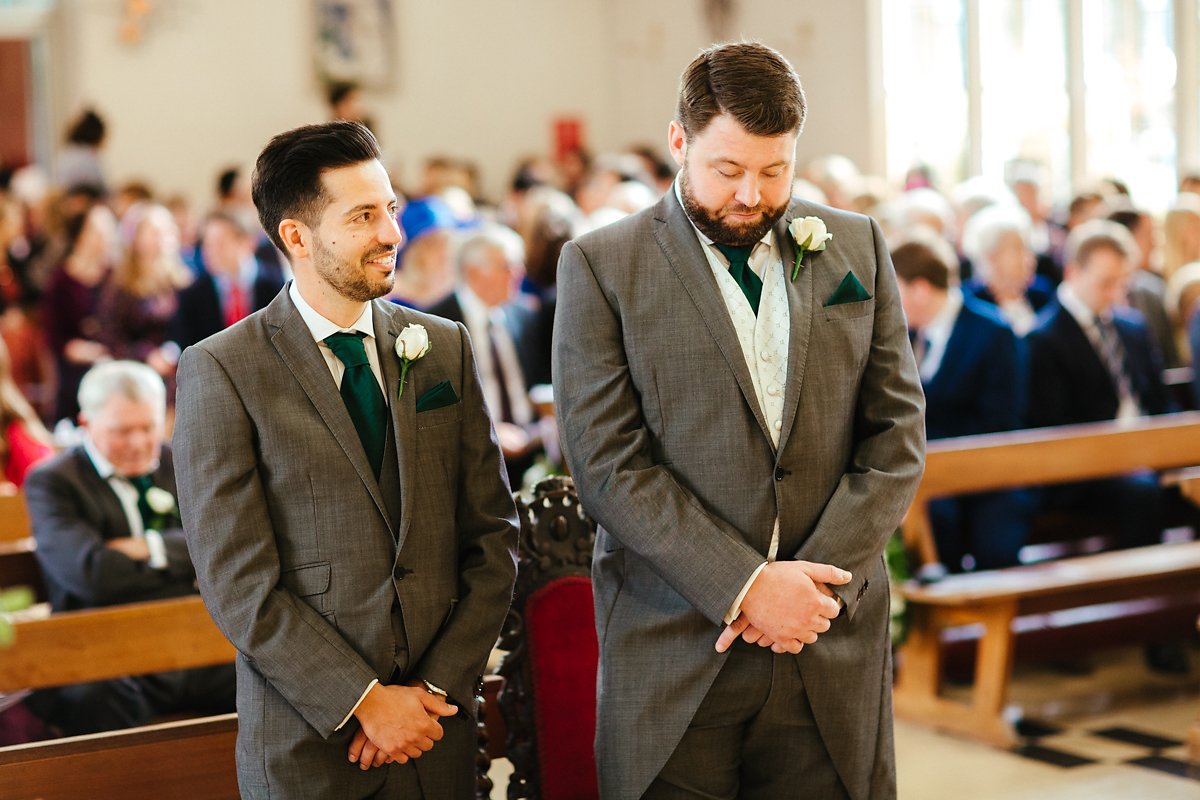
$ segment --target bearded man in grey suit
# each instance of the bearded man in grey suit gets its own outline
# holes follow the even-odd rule
[[[742,43],[710,47],[689,66],[681,79],[677,117],[669,126],[669,147],[681,170],[673,189],[654,207],[569,243],[560,258],[553,368],[563,446],[584,507],[600,523],[593,573],[600,652],[597,763],[603,798],[886,798],[895,796],[888,625],[889,590],[882,552],[914,493],[924,463],[923,399],[893,272],[879,228],[870,218],[790,199],[797,139],[805,116],[804,94],[791,64],[765,45]]]
[[[392,288],[397,244],[396,199],[372,134],[358,123],[336,122],[296,129],[273,138],[258,159],[252,193],[264,228],[292,263],[296,278],[268,307],[184,352],[180,365],[175,436],[181,511],[202,595],[216,623],[237,648],[238,776],[243,797],[472,797],[474,792],[475,690],[511,599],[515,571],[516,515],[464,327],[378,300]]]

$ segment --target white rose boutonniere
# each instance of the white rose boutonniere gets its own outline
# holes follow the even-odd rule
[[[793,219],[788,229],[797,246],[797,252],[791,278],[795,282],[801,267],[801,260],[807,252],[819,252],[825,250],[827,242],[832,238],[832,234],[828,232],[825,224],[820,218],[813,216]]]
[[[406,326],[397,337],[395,351],[401,362],[401,373],[398,397],[402,396],[405,384],[407,371],[412,362],[423,357],[429,352],[431,345],[427,331],[423,325],[413,323]]]
[[[152,486],[146,490],[146,502],[152,511],[159,515],[165,516],[173,514],[176,509],[176,501],[173,495],[168,491],[159,487]]]

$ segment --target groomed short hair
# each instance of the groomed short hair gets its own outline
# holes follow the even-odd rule
[[[1064,263],[1073,264],[1081,268],[1097,250],[1108,249],[1120,255],[1131,268],[1136,263],[1140,250],[1128,229],[1116,222],[1104,219],[1093,219],[1077,226],[1068,236],[1064,250]]]
[[[166,411],[166,390],[163,380],[155,370],[143,363],[125,360],[104,362],[94,367],[85,374],[80,384],[77,397],[82,414],[89,419],[98,415],[113,397],[120,396],[135,402],[148,402],[162,413]]]
[[[730,114],[746,132],[758,136],[775,136],[801,132],[806,116],[806,101],[799,77],[789,62],[775,50],[756,41],[714,45],[704,50],[682,73],[678,95],[676,117],[689,140],[703,132],[713,118],[722,113]]]
[[[284,253],[288,253],[278,231],[281,220],[292,218],[315,228],[329,200],[324,191],[321,176],[323,172],[381,158],[378,144],[369,129],[357,122],[339,120],[300,127],[275,136],[259,155],[252,180],[252,197],[259,214],[261,224],[273,243]]]
[[[914,233],[906,240],[891,250],[891,257],[898,279],[906,284],[919,280],[925,280],[937,289],[946,290],[959,282],[958,264],[953,249],[944,239],[931,230],[926,229]]]

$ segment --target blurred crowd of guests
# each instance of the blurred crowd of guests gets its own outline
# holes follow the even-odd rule
[[[1200,345],[1200,174],[1185,176],[1166,215],[1150,214],[1116,178],[1103,181],[1055,208],[1048,200],[1049,177],[1038,164],[1014,162],[1003,182],[977,178],[945,187],[926,169],[913,167],[901,187],[865,174],[843,156],[814,159],[797,170],[795,195],[871,215],[880,221],[893,253],[928,402],[927,427],[930,438],[1129,417],[1192,405],[1186,392],[1168,393],[1163,370],[1189,366]],[[89,110],[72,125],[52,179],[33,166],[0,175],[0,330],[8,352],[0,364],[4,440],[0,444],[9,483],[20,485],[20,466],[58,433],[60,444],[70,444],[80,380],[92,366],[109,360],[128,359],[148,364],[171,387],[180,350],[263,307],[289,279],[288,264],[259,227],[244,165],[217,171],[211,199],[200,214],[186,198],[161,196],[149,182],[110,183],[101,163],[105,121]],[[398,186],[404,234],[391,300],[464,322],[472,337],[485,390],[516,489],[558,462],[549,361],[558,253],[569,239],[654,204],[673,182],[676,167],[651,146],[595,155],[576,149],[557,159],[533,156],[516,165],[504,197],[484,198],[474,162],[449,156],[426,159],[411,186]],[[1016,564],[1034,510],[1109,502],[1122,519],[1125,545],[1155,540],[1158,490],[1152,476],[1136,476],[1117,485],[1068,487],[1049,496],[1018,492],[944,502],[934,517],[943,564],[949,571]],[[329,95],[332,115],[363,120],[361,101],[353,86],[336,86]]]

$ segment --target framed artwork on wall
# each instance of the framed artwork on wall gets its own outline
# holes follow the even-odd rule
[[[395,77],[395,37],[393,0],[314,0],[316,16],[316,68],[318,78],[324,83],[350,82],[366,87],[383,87],[391,84]]]

